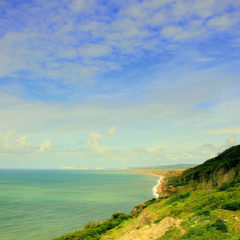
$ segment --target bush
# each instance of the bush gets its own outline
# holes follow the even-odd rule
[[[181,235],[182,235],[182,231],[180,229],[174,228],[173,227],[169,229],[164,235],[165,236],[163,236],[159,239],[157,240],[168,240],[172,239],[177,240],[175,239],[180,239]]]
[[[213,196],[211,197],[207,200],[207,205],[209,206],[210,210],[214,210],[219,208],[221,207],[223,202],[224,202],[224,199],[218,198],[220,197]]]
[[[187,193],[182,193],[176,194],[170,199],[169,203],[172,203],[178,201],[182,201],[189,197],[190,197],[190,192],[185,192]]]
[[[220,191],[225,191],[229,188],[231,187],[231,183],[225,183],[220,187],[217,189]]]
[[[123,213],[114,213],[110,219],[99,223],[93,223],[91,222],[87,223],[82,231],[75,232],[62,237],[55,239],[58,240],[99,240],[102,234],[109,230],[114,228],[120,224],[125,220],[129,218],[129,216]]]
[[[129,216],[123,213],[115,213],[112,215],[112,219],[121,219],[122,220],[130,218],[129,217]]]
[[[229,189],[230,188],[235,187],[238,183],[239,185],[240,181],[239,175],[235,180],[231,182],[225,183],[220,187],[217,189],[220,191],[225,191]]]
[[[229,238],[226,238],[226,233],[218,230],[214,227],[210,225],[206,226],[198,226],[191,229],[180,239],[189,240],[225,240]]]
[[[228,230],[226,225],[223,220],[219,219],[217,219],[215,223],[209,226],[214,227],[219,231],[224,232],[225,232],[229,231]]]
[[[195,216],[210,216],[210,212],[207,210],[203,210],[195,214]]]
[[[235,211],[240,210],[240,201],[232,201],[234,202],[229,202],[224,204],[222,207],[222,209],[230,210],[231,211]]]
[[[153,222],[156,224],[163,220],[164,217],[161,218],[156,220]]]

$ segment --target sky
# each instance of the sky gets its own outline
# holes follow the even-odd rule
[[[240,138],[240,0],[143,0],[139,1],[117,0],[0,0],[0,168],[39,168],[43,169],[68,167],[89,168],[118,168],[167,165],[180,163],[197,164],[215,156],[228,147],[239,144]]]

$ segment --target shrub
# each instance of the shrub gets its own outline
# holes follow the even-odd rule
[[[155,220],[154,223],[156,224],[163,220],[163,218],[162,218]]]
[[[231,211],[235,211],[240,210],[240,201],[232,201],[234,202],[229,202],[224,204],[222,207],[222,209],[230,210]]]
[[[225,183],[220,187],[217,189],[220,191],[225,191],[230,187],[231,187],[230,183]]]
[[[175,239],[180,239],[181,235],[182,235],[182,231],[180,229],[174,228],[173,227],[169,229],[164,235],[165,236],[163,236],[159,239],[157,240],[168,240],[172,239],[177,240]]]
[[[215,240],[213,239],[220,240],[225,240],[229,238],[226,238],[226,233],[218,230],[214,227],[210,225],[207,226],[198,226],[193,228],[188,231],[181,239],[188,240]]]
[[[75,232],[62,237],[58,238],[58,240],[99,240],[102,234],[109,230],[114,228],[120,224],[125,220],[129,218],[129,216],[123,213],[114,213],[110,219],[99,223],[93,223],[91,222],[87,223],[82,231]]]
[[[172,203],[178,201],[182,201],[189,197],[190,197],[190,192],[185,192],[187,193],[182,193],[176,194],[170,199],[169,203]]]
[[[224,184],[217,189],[220,191],[224,191],[228,190],[228,189],[233,187],[240,183],[240,178],[238,177],[240,176],[236,177],[236,179],[235,179],[231,182],[224,183]]]
[[[195,214],[195,216],[210,216],[210,212],[207,210],[203,210]]]
[[[223,220],[219,219],[217,219],[215,223],[211,225],[210,226],[210,227],[214,227],[219,231],[223,232],[227,232],[228,230],[226,225]]]
[[[130,215],[130,217],[136,217],[147,207],[152,204],[152,203],[161,201],[161,199],[157,199],[153,198],[152,199],[144,202],[139,205],[135,206],[134,207],[131,212]]]
[[[115,213],[112,215],[112,219],[121,219],[122,220],[130,218],[129,217],[129,216],[123,213]]]
[[[213,196],[211,197],[207,200],[207,204],[211,210],[214,210],[220,208],[224,200],[225,199],[218,198],[220,197]]]

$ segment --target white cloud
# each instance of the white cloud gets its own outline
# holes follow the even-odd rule
[[[115,134],[116,132],[116,128],[114,126],[112,127],[107,131],[107,135],[110,136]]]
[[[36,152],[37,149],[35,145],[29,144],[26,143],[26,136],[24,135],[19,136],[15,130],[11,129],[11,130],[0,132],[0,154],[12,154],[16,155],[21,154],[28,154]]]
[[[86,170],[89,168],[87,167],[78,167],[68,166],[64,166],[62,167],[61,168],[61,169],[66,170]]]
[[[203,18],[206,18],[213,14],[215,9],[216,4],[216,0],[207,0],[209,1],[196,0],[193,4],[193,6],[192,6],[196,13],[198,15]]]
[[[143,2],[142,0],[142,5],[144,9],[153,9],[155,10],[160,8],[164,6],[166,6],[171,3],[176,2],[173,0],[160,0],[162,1],[156,0],[144,0]]]
[[[178,26],[168,26],[164,28],[163,27],[162,33],[164,37],[171,38],[175,37],[183,32],[182,28]]]
[[[238,144],[237,140],[235,136],[231,136],[227,138],[224,143],[220,144],[216,144],[208,143],[204,144],[197,149],[193,152],[191,153],[194,155],[195,159],[198,154],[200,158],[200,159],[204,160],[204,161],[217,156],[219,154],[230,147]]]
[[[89,136],[94,139],[98,140],[102,138],[102,135],[96,132],[93,132],[89,133]]]
[[[0,142],[2,147],[11,147],[11,145],[15,144],[16,139],[15,138],[15,130],[10,130],[6,132],[0,132]]]
[[[150,18],[147,20],[150,25],[155,26],[160,26],[167,22],[168,20],[167,15],[165,11],[159,11],[155,13],[154,13],[151,18]]]
[[[26,137],[27,136],[23,135],[21,136],[16,140],[18,144],[25,144],[26,142]]]
[[[197,21],[194,24],[194,22],[188,26],[183,29],[182,27],[171,25],[172,26],[167,26],[162,29],[162,35],[166,38],[179,41],[180,40],[185,40],[195,38],[199,36],[204,33],[207,35],[201,25],[201,22]]]
[[[226,144],[226,146],[229,147],[236,145],[237,145],[237,140],[235,136],[231,136],[227,139]]]
[[[208,133],[215,134],[236,134],[240,133],[240,126],[233,126],[229,127],[226,127],[218,128],[205,131]]]
[[[51,141],[49,140],[44,140],[42,144],[40,146],[40,150],[41,152],[45,152],[46,150],[50,148],[51,144]]]
[[[195,61],[198,62],[209,62],[214,60],[214,58],[207,58],[201,57],[203,58],[196,58]]]
[[[208,23],[209,26],[216,28],[220,30],[223,30],[228,29],[235,24],[239,23],[239,16],[237,16],[234,14],[222,14],[224,15],[214,17],[209,20]]]
[[[98,140],[95,139],[93,140],[88,141],[86,147],[87,145],[87,150],[90,152],[86,152],[86,154],[90,153],[105,154],[112,149],[99,143]]]
[[[79,54],[80,56],[89,58],[90,57],[101,57],[106,55],[110,53],[111,51],[111,47],[107,46],[105,46],[102,44],[89,44],[83,47],[79,48]]]
[[[152,147],[145,148],[147,152],[152,153],[156,153],[160,151],[162,149],[160,147],[156,146]]]
[[[71,10],[78,13],[81,12],[88,10],[93,10],[94,6],[95,8],[97,4],[94,0],[73,0],[70,5]]]

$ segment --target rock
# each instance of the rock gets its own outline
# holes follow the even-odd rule
[[[136,229],[129,231],[119,238],[119,240],[156,240],[161,237],[167,232],[170,227],[174,227],[180,229],[184,232],[184,231],[181,226],[182,219],[175,219],[172,217],[167,217],[160,221],[159,223],[150,225],[146,225],[139,229]]]

